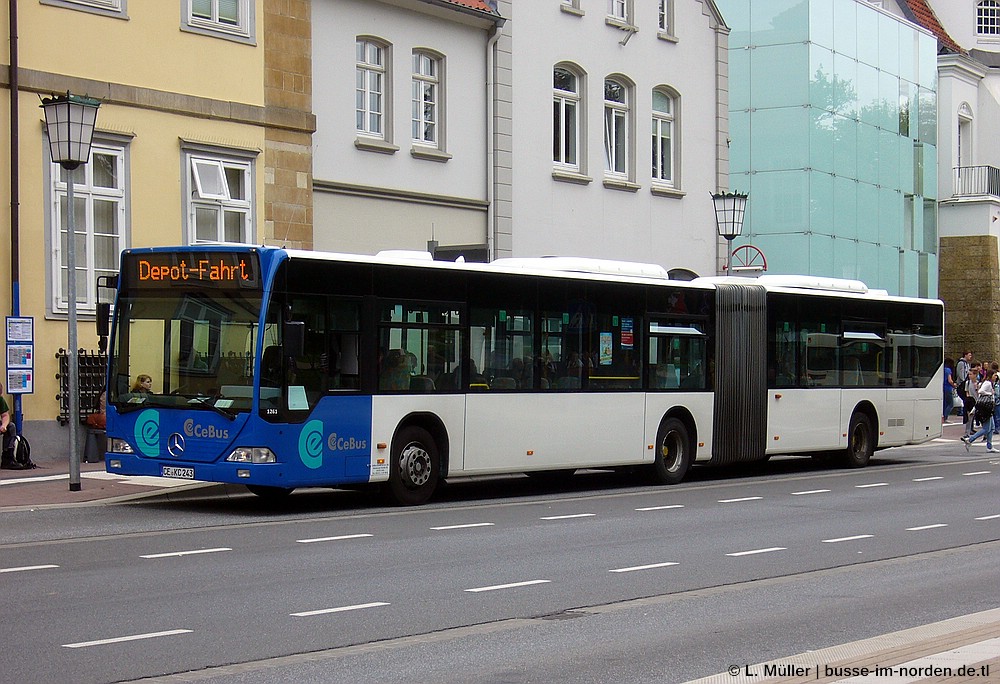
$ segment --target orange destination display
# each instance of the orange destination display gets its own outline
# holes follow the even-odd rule
[[[221,251],[205,253],[152,252],[126,253],[123,260],[123,273],[127,286],[131,288],[158,288],[213,287],[221,289],[259,289],[260,285],[258,254],[243,252],[238,253]]]

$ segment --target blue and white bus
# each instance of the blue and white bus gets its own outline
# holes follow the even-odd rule
[[[438,262],[423,253],[383,253],[375,257],[232,245],[131,249],[122,254],[109,353],[106,466],[109,472],[241,484],[264,496],[279,496],[300,487],[344,487],[378,482],[399,504],[425,503],[442,480],[502,473],[563,474],[579,469],[629,467],[647,473],[653,482],[679,483],[692,465],[763,461],[775,454],[823,455],[851,467],[865,466],[876,449],[924,441],[940,435],[943,308],[940,301],[888,296],[854,281],[782,276],[672,280],[660,266],[574,258],[501,259],[488,264]],[[141,374],[152,377],[151,389],[136,382]]]

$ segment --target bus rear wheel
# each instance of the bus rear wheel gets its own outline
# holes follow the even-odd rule
[[[841,458],[842,465],[849,468],[858,468],[866,466],[874,452],[874,435],[870,418],[864,413],[856,411],[851,418],[848,433],[848,444]]]
[[[410,426],[403,429],[394,439],[390,466],[389,487],[392,498],[400,505],[417,505],[425,503],[433,494],[440,478],[440,458],[436,444],[430,434],[419,426]]]
[[[656,454],[652,470],[653,480],[659,484],[676,484],[682,481],[691,464],[693,456],[687,427],[677,418],[668,418],[661,425],[658,431],[656,446]]]

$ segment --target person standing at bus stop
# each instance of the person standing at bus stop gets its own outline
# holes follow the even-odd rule
[[[944,361],[943,405],[943,412],[942,423],[946,423],[954,408],[954,400],[953,396],[957,389],[957,383],[954,378],[954,360],[947,357]]]
[[[955,370],[955,380],[957,384],[956,390],[958,395],[962,401],[963,407],[962,413],[963,417],[963,422],[966,422],[966,413],[964,407],[966,400],[966,384],[972,359],[972,351],[966,350],[958,361]]]
[[[2,452],[3,458],[6,459],[16,433],[14,424],[11,422],[10,409],[3,396],[4,387],[0,382],[0,433],[2,433],[2,446],[0,446],[0,452]]]

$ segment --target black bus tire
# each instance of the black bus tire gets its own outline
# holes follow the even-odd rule
[[[654,448],[656,453],[652,469],[653,480],[659,484],[676,484],[682,481],[688,470],[693,460],[692,448],[687,428],[681,421],[675,418],[668,418],[661,423],[657,436],[657,440]]]
[[[391,456],[389,480],[389,489],[393,500],[400,505],[419,505],[428,501],[436,489],[441,473],[440,457],[438,449],[431,435],[423,428],[416,426],[409,426],[402,429],[393,441]]]
[[[841,464],[848,468],[859,468],[867,466],[874,451],[875,441],[871,421],[867,414],[855,410],[851,418],[847,436],[847,446],[841,457]]]

